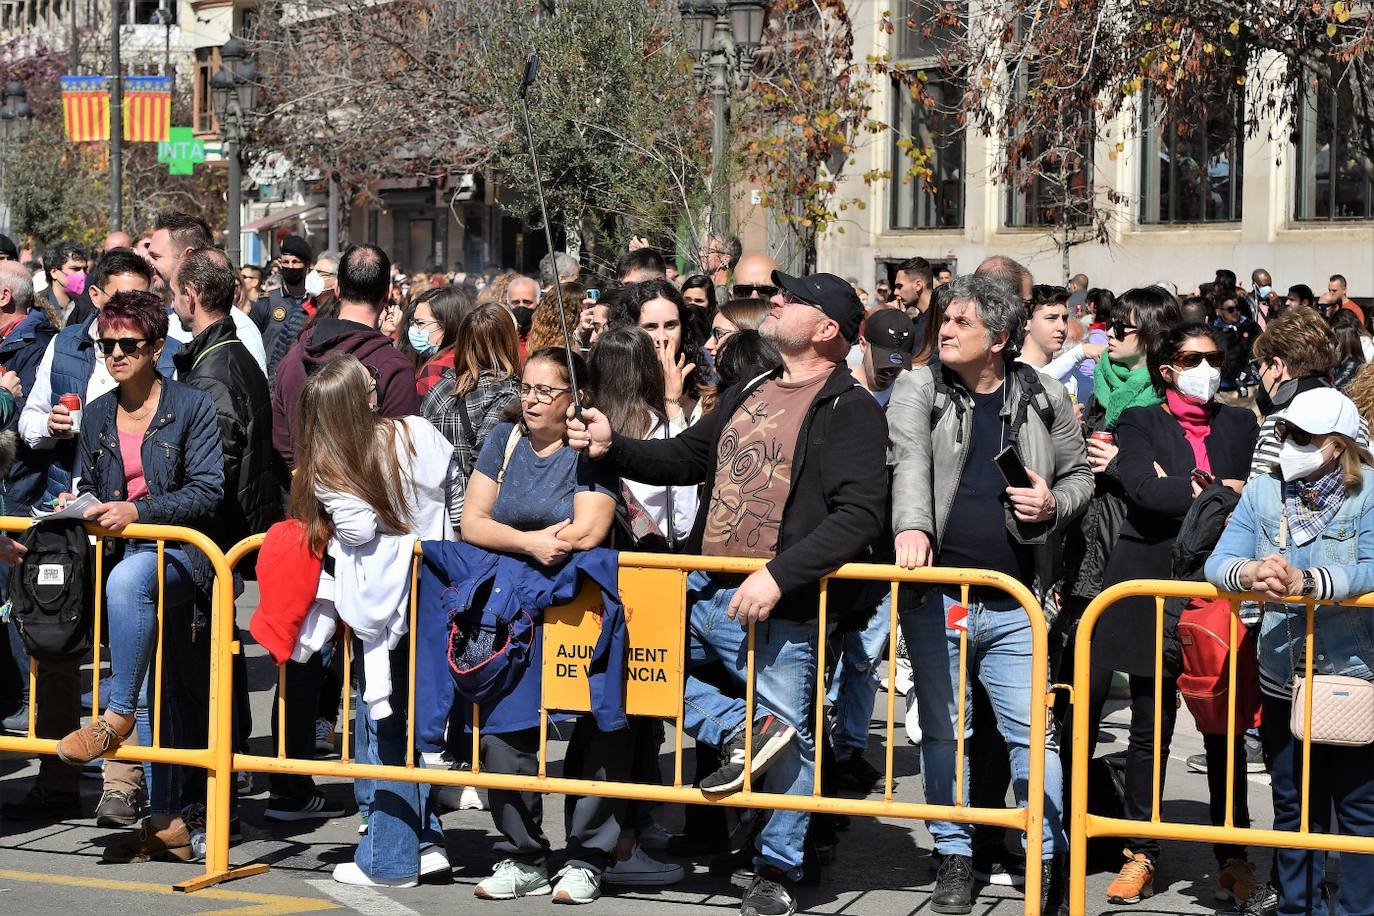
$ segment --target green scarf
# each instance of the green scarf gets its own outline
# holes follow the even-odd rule
[[[1114,430],[1123,411],[1132,407],[1158,405],[1164,400],[1154,391],[1147,367],[1143,363],[1132,370],[1114,362],[1108,356],[1097,361],[1094,373],[1094,397],[1105,410],[1106,430]]]

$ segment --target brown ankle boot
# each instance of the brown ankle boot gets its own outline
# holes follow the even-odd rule
[[[193,858],[189,829],[181,818],[174,815],[154,815],[147,818],[132,836],[121,842],[106,847],[102,859],[105,863],[140,863],[155,859],[186,862]]]
[[[65,763],[76,766],[81,766],[118,748],[129,736],[133,730],[132,724],[122,735],[117,731],[115,726],[103,717],[99,717],[61,739],[57,746],[57,755]]]

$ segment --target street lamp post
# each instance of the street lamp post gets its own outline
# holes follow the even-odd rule
[[[26,91],[22,83],[13,79],[5,87],[3,101],[0,101],[0,148],[5,153],[0,159],[0,191],[3,191],[7,174],[7,163],[12,157],[12,144],[20,142],[25,138],[32,124],[33,114],[26,97]],[[3,209],[8,212],[8,199],[5,197]]]
[[[765,0],[681,0],[680,9],[690,38],[694,39],[697,75],[708,82],[712,97],[711,229],[717,235],[728,235],[730,224],[729,185],[726,175],[729,100],[731,89],[743,89],[750,81],[755,55],[761,43],[766,9]]]
[[[228,165],[228,198],[225,248],[230,261],[238,266],[240,258],[240,229],[242,197],[241,146],[247,134],[248,122],[255,106],[258,75],[241,44],[232,36],[220,50],[222,66],[211,82],[211,87],[224,145],[224,152]]]

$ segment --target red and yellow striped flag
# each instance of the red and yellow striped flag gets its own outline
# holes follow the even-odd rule
[[[65,129],[69,140],[73,142],[109,141],[110,131],[109,99],[110,95],[109,76],[61,76],[60,80]]]
[[[130,142],[168,142],[170,138],[171,104],[171,76],[131,76],[124,78],[123,109],[123,138]]]

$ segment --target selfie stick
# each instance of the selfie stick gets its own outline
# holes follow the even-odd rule
[[[542,217],[549,256],[553,258],[555,253],[550,221],[543,191],[541,174],[527,104],[527,92],[536,80],[539,63],[538,51],[531,51],[526,59],[518,96],[527,138],[527,144],[532,166],[534,183]],[[562,280],[558,277],[555,257],[555,278],[554,287],[560,322],[567,358],[568,370],[575,415],[580,419],[582,410],[573,358],[574,352],[561,290]]]

